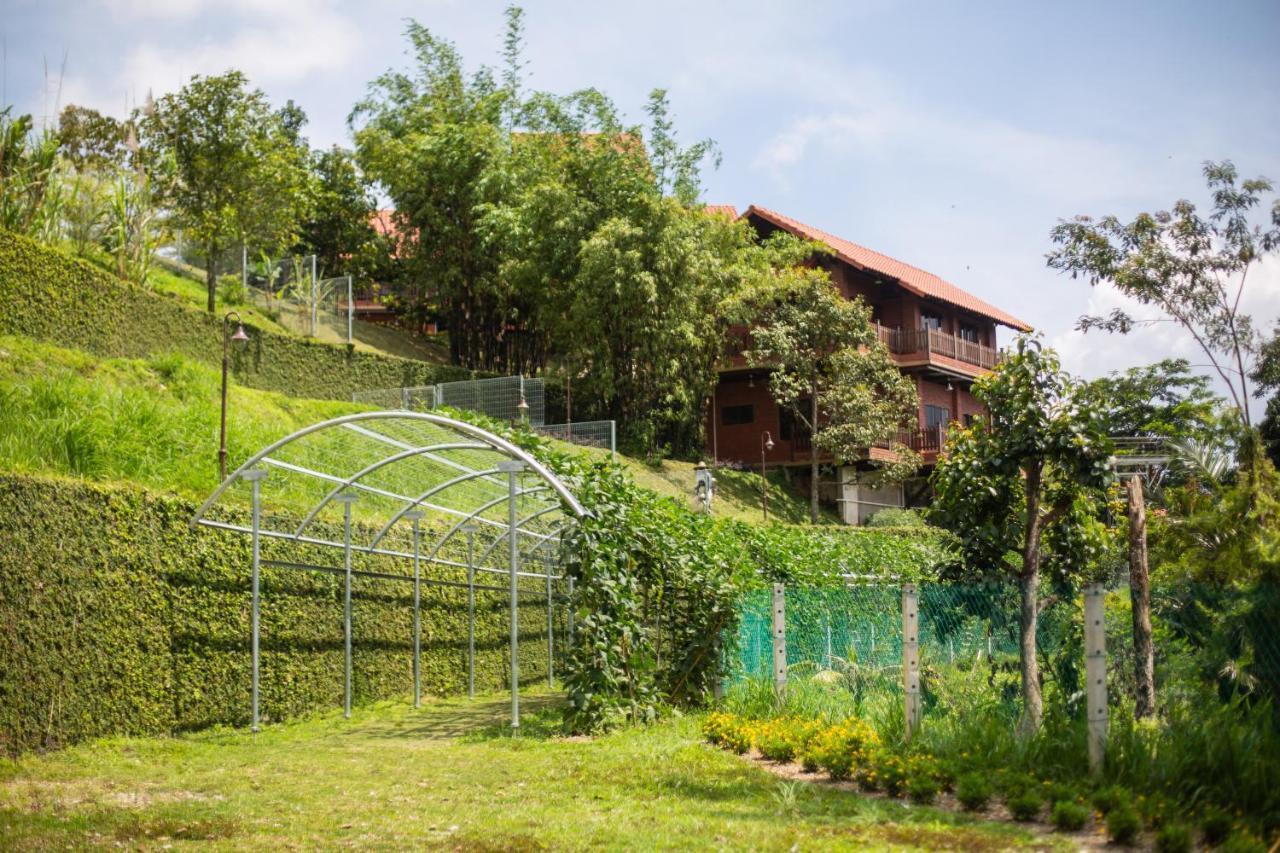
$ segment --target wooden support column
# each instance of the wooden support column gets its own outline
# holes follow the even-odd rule
[[[780,696],[785,692],[787,675],[786,629],[785,616],[785,586],[779,582],[773,585],[772,606],[773,652],[773,670],[775,690]]]
[[[903,629],[902,642],[903,664],[903,677],[905,704],[906,739],[909,740],[920,724],[921,706],[919,668],[918,599],[917,587],[913,584],[905,584],[902,591],[902,609]]]
[[[1088,756],[1091,773],[1097,774],[1101,772],[1104,762],[1108,720],[1106,674],[1104,604],[1104,594],[1101,584],[1090,584],[1084,591],[1085,644],[1086,656],[1086,694],[1088,737]]]

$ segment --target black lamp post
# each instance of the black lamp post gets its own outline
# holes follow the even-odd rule
[[[223,325],[221,392],[220,441],[218,457],[220,481],[225,480],[227,475],[226,465],[227,455],[226,437],[229,358],[230,342],[242,345],[249,340],[238,313],[232,310],[224,316]],[[234,333],[230,333],[230,319],[235,317],[236,325]]]
[[[768,514],[767,491],[766,462],[766,453],[775,446],[769,431],[764,431],[761,436],[761,465],[762,499],[763,517],[767,522]]]

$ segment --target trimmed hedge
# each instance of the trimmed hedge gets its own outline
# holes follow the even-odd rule
[[[220,724],[247,725],[250,699],[250,557],[247,536],[188,527],[195,504],[134,486],[0,475],[0,688],[0,755],[49,748],[103,735],[168,733]],[[331,573],[262,569],[262,714],[270,721],[341,706],[343,677],[342,578]],[[358,577],[353,582],[354,700],[359,703],[409,695],[412,689],[412,584]],[[423,585],[422,682],[425,694],[459,693],[466,690],[466,589]],[[507,668],[508,592],[477,591],[477,690],[505,689]],[[521,681],[535,684],[546,677],[545,584],[529,579],[522,597]],[[284,553],[282,543],[264,539],[262,556],[340,566],[331,549]],[[405,563],[366,556],[356,567],[406,573]],[[557,642],[563,634],[563,613],[557,612]]]
[[[19,334],[108,357],[138,358],[175,352],[216,365],[221,361],[221,318],[191,308],[170,295],[153,292],[122,281],[86,263],[17,234],[0,229],[0,333]],[[470,370],[372,353],[264,331],[245,324],[251,340],[245,348],[236,350],[232,367],[237,380],[247,386],[305,397],[350,400],[353,391],[372,388],[423,385],[472,378]]]

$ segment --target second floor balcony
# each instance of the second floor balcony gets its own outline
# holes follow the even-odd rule
[[[899,363],[906,367],[915,362],[926,364],[938,356],[978,368],[983,371],[994,369],[998,356],[997,351],[993,348],[932,328],[908,329],[892,329],[877,325],[879,338],[895,356],[900,356]]]

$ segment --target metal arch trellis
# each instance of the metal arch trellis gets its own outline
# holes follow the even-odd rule
[[[468,588],[468,692],[474,696],[474,626],[476,589],[502,589],[474,583],[477,571],[510,576],[510,674],[513,728],[519,728],[518,606],[520,578],[546,579],[548,678],[553,678],[553,585],[562,536],[585,512],[575,496],[556,476],[521,448],[472,424],[428,412],[361,412],[325,421],[294,432],[258,451],[222,482],[196,512],[191,524],[249,534],[252,545],[251,603],[252,729],[259,728],[260,566],[329,572],[344,575],[344,712],[350,715],[352,695],[352,576],[364,576],[413,582],[413,670],[415,707],[420,701],[420,588],[423,583]],[[342,549],[342,567],[261,558],[263,537],[303,546]],[[356,570],[352,564],[353,552],[412,561],[412,575]],[[466,570],[466,582],[421,577],[423,564]],[[248,487],[249,522],[244,524],[244,501],[232,497]],[[476,558],[477,532],[493,537]],[[465,532],[465,560],[450,553]],[[409,521],[411,545],[397,541]],[[423,535],[437,537],[425,549]],[[341,524],[341,538],[331,532]]]

